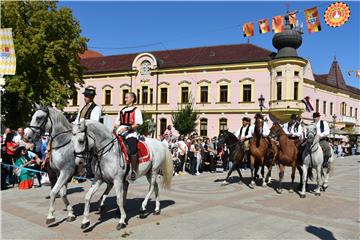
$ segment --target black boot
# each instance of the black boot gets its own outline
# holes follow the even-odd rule
[[[328,168],[328,163],[329,157],[327,156],[324,157],[323,168]]]
[[[132,171],[130,175],[130,179],[131,181],[135,181],[137,177],[138,166],[138,162],[137,155],[131,155],[130,157],[131,169]]]

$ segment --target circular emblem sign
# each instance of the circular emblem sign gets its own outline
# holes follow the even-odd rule
[[[341,26],[347,22],[350,16],[350,9],[347,4],[341,2],[337,2],[332,4],[325,10],[324,17],[326,24],[332,27],[337,27]]]

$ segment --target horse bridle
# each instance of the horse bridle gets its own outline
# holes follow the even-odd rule
[[[42,111],[46,113],[45,119],[43,121],[40,125],[41,126],[35,126],[29,125],[28,128],[30,129],[36,134],[42,136],[40,135],[44,135],[45,131],[45,127],[49,119],[50,119],[51,126],[50,127],[49,134],[51,135],[53,124],[52,120],[50,116],[49,110],[47,107],[44,109],[39,109]]]

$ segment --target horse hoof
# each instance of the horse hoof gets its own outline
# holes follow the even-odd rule
[[[266,182],[265,184],[264,182],[262,185],[263,188],[266,188],[267,186]]]
[[[90,225],[90,220],[89,222],[83,223],[81,225],[81,229],[85,229],[89,227]]]
[[[226,181],[223,181],[222,184],[222,186],[228,185],[230,183]]]
[[[316,191],[315,196],[320,196],[321,195],[318,191],[317,193]]]
[[[328,187],[329,186],[322,186],[321,189],[321,191],[325,192]]]
[[[160,215],[161,211],[162,210],[158,210],[154,212],[153,215]]]
[[[282,189],[278,189],[276,190],[278,194],[282,194]]]
[[[300,198],[305,198],[307,196],[304,194],[300,194]]]
[[[46,223],[47,225],[52,223],[55,222],[55,218],[48,218],[46,221]]]
[[[118,225],[116,227],[117,230],[119,231],[127,226],[123,223],[118,223]]]
[[[76,217],[74,216],[68,216],[67,218],[67,222],[71,222],[75,221]]]
[[[293,189],[289,189],[289,193],[294,193],[294,190]]]
[[[144,219],[145,217],[145,210],[140,210],[139,213],[139,218]]]

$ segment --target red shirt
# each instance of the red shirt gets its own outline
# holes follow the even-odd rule
[[[17,145],[16,143],[12,142],[7,142],[6,145],[6,152],[7,154],[12,156],[14,155],[15,149]],[[14,150],[14,151],[10,150],[9,147],[13,148]]]

